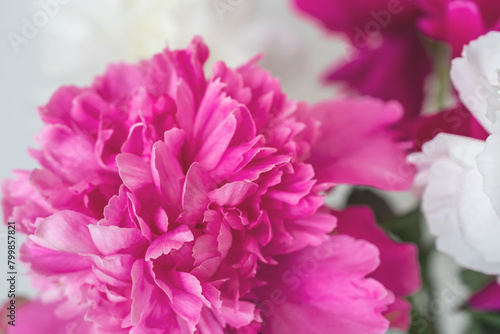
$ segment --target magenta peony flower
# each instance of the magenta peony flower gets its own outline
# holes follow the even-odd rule
[[[414,119],[420,114],[424,96],[424,83],[431,70],[431,62],[420,38],[416,23],[421,14],[419,8],[410,0],[354,0],[350,1],[340,0],[291,0],[298,11],[304,13],[329,30],[344,35],[352,45],[354,51],[347,60],[335,65],[326,73],[325,78],[326,82],[346,82],[348,87],[364,95],[368,95],[382,99],[386,101],[397,100],[404,106],[407,121]]]
[[[46,126],[37,139],[42,150],[31,152],[42,167],[29,172],[18,172],[18,180],[3,183],[5,220],[15,220],[28,239],[21,249],[21,260],[27,264],[41,293],[39,301],[19,309],[19,318],[26,316],[23,329],[11,328],[9,333],[38,333],[37,328],[29,327],[39,315],[48,318],[47,309],[67,333],[341,333],[384,333],[390,323],[382,314],[393,301],[393,294],[375,279],[365,277],[379,265],[379,252],[373,244],[347,236],[331,235],[337,220],[323,205],[323,193],[336,183],[361,184],[396,190],[409,188],[414,171],[406,164],[404,148],[389,127],[402,116],[402,109],[395,103],[386,104],[370,99],[325,102],[313,107],[290,100],[281,92],[279,82],[257,66],[255,59],[234,71],[221,63],[214,64],[211,77],[206,80],[203,69],[209,50],[198,38],[185,50],[164,52],[138,65],[114,65],[89,88],[62,87],[39,113]]]
[[[425,14],[417,23],[422,32],[434,39],[445,42],[450,45],[453,53],[453,57],[457,57],[461,55],[463,47],[471,41],[492,30],[500,30],[500,2],[492,0],[418,0],[417,4]]]

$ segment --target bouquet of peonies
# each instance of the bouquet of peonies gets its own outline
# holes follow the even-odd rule
[[[10,293],[1,311],[0,334],[92,334],[96,333],[173,334],[268,334],[500,333],[500,241],[500,178],[493,165],[500,157],[500,34],[500,5],[496,0],[291,0],[281,3],[230,1],[110,2],[101,8],[96,2],[66,4],[41,33],[49,47],[43,55],[47,82],[84,81],[104,63],[112,63],[89,84],[61,86],[37,112],[44,125],[36,137],[38,148],[28,151],[39,166],[32,170],[18,170],[2,183],[2,209],[9,236],[18,233],[27,237],[18,247],[6,248],[10,264],[18,260],[26,268],[37,297],[26,299]],[[330,54],[319,51],[343,42],[346,56],[332,67]],[[64,63],[54,62],[58,45],[72,45],[76,57],[67,57]],[[322,37],[313,24],[322,26],[328,34]],[[337,84],[336,89],[318,87],[322,84]]]

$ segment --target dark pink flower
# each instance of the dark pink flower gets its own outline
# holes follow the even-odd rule
[[[336,65],[326,73],[326,81],[343,81],[351,88],[364,95],[370,95],[387,101],[396,100],[402,104],[405,110],[406,119],[414,119],[420,114],[424,95],[424,82],[431,70],[431,63],[420,37],[415,23],[421,12],[412,0],[354,0],[350,1],[338,0],[294,0],[295,6],[302,12],[313,18],[330,31],[342,34],[351,42],[354,52],[348,55],[346,60]]]
[[[418,25],[422,32],[434,39],[445,42],[450,45],[454,57],[460,56],[463,47],[471,41],[491,30],[500,30],[500,2],[493,0],[417,0],[417,4],[425,14],[418,21]]]
[[[384,333],[389,324],[382,314],[393,297],[379,282],[364,277],[378,266],[378,252],[373,245],[346,237],[330,236],[336,225],[336,219],[323,205],[325,191],[340,182],[376,186],[387,189],[407,189],[410,185],[413,171],[405,162],[404,146],[388,128],[403,115],[400,106],[368,99],[326,102],[314,107],[287,99],[280,89],[279,81],[258,66],[255,59],[234,71],[221,63],[215,63],[210,79],[205,78],[203,67],[209,50],[198,38],[186,50],[174,51],[167,50],[138,65],[113,65],[88,88],[66,87],[60,89],[39,113],[46,125],[38,137],[40,150],[31,152],[42,168],[20,173],[18,180],[3,183],[5,219],[15,219],[29,237],[21,249],[21,260],[30,266],[35,284],[41,292],[40,300],[52,307],[57,318],[77,327],[85,333],[258,333],[280,333],[287,319],[283,313],[266,314],[262,302],[273,298],[273,287],[282,287],[287,300],[285,313],[296,321],[305,322],[314,313],[314,332],[357,333],[361,328],[368,333]],[[325,249],[335,249],[315,258],[317,269],[293,275],[300,286],[285,283],[283,273]],[[303,325],[296,333],[309,333],[313,327]]]
[[[328,29],[334,31],[343,32],[360,48],[369,42],[364,37],[371,37],[365,35],[388,35],[395,32],[400,29],[409,26],[419,13],[415,4],[409,0],[359,0],[349,1],[327,0],[314,0],[310,1],[300,0],[295,0],[295,4],[300,10],[317,19]]]

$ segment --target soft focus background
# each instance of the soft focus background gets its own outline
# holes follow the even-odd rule
[[[116,0],[15,1],[0,0],[0,74],[0,158],[0,179],[10,178],[12,169],[32,169],[37,166],[27,153],[28,147],[37,147],[34,138],[41,126],[36,112],[37,106],[45,104],[53,91],[62,84],[89,84],[95,75],[103,72],[107,63],[119,61],[133,61],[149,56],[167,46],[174,48],[185,47],[194,34],[201,34],[212,50],[211,61],[223,59],[233,66],[243,63],[258,53],[266,54],[261,64],[282,79],[283,90],[293,98],[313,102],[335,95],[334,88],[321,86],[318,79],[324,69],[336,59],[350,56],[338,37],[327,35],[307,20],[299,19],[285,0],[242,0],[229,11],[219,14],[209,0],[136,1]],[[465,293],[453,290],[456,285],[456,268],[448,258],[442,255],[435,259],[437,290],[435,295],[442,306],[438,313],[444,320],[440,325],[440,333],[455,334],[465,327],[464,320],[454,309],[465,299]],[[0,272],[6,273],[6,227],[2,224],[0,230]],[[404,212],[414,202],[410,195],[392,195],[393,203]],[[34,292],[26,278],[20,275],[17,293],[33,297]],[[43,11],[47,20],[36,30],[27,29],[27,21],[31,23],[35,17],[43,18]],[[24,38],[17,51],[11,44],[12,33]],[[0,293],[1,302],[6,299],[6,288],[2,283]],[[451,289],[454,298],[444,300],[442,294]],[[334,200],[342,202],[341,191]],[[57,3],[55,7],[44,7],[48,3]],[[18,246],[23,239],[18,235]]]

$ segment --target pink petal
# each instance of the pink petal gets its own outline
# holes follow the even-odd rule
[[[227,183],[221,187],[216,189],[209,194],[209,198],[220,206],[235,207],[241,204],[244,199],[254,193],[258,189],[258,185],[254,183],[250,182],[241,182],[237,182]]]
[[[180,207],[182,195],[182,184],[183,186],[185,176],[177,158],[176,159],[179,147],[170,141],[165,143],[161,142],[154,143],[152,155],[152,167],[153,178],[157,187],[169,205]]]
[[[209,201],[207,194],[211,184],[209,176],[203,167],[200,163],[193,163],[190,167],[187,173],[183,189],[182,202],[182,206],[186,212],[182,216],[190,223],[194,220],[199,219],[207,208]]]
[[[399,329],[405,331],[409,329],[411,322],[411,314],[412,308],[410,303],[404,299],[400,297],[396,297],[395,302],[388,306],[388,309],[384,312],[384,316],[391,322],[391,328]]]
[[[341,212],[334,212],[338,219],[338,225],[337,229],[339,233],[349,235],[356,238],[365,240],[375,245],[379,249],[381,265],[370,276],[376,279],[397,296],[406,296],[415,293],[421,286],[417,247],[409,243],[400,243],[393,240],[377,225],[373,214],[369,208],[365,207],[351,207]]]
[[[71,253],[98,254],[99,252],[93,242],[89,231],[88,226],[96,224],[96,220],[80,213],[69,211],[61,211],[55,213],[51,216],[43,220],[38,227],[34,235],[30,236],[30,239],[40,246],[59,251]]]
[[[172,250],[181,248],[184,243],[192,241],[194,237],[192,233],[186,225],[181,225],[174,230],[166,233],[154,240],[148,248],[146,252],[145,259],[148,260],[155,259],[159,257],[164,254],[168,254]]]
[[[416,28],[412,26],[402,29],[393,35],[384,37],[379,47],[372,47],[368,45],[364,45],[353,59],[346,63],[336,64],[325,73],[325,80],[329,82],[344,82],[362,95],[374,97],[386,101],[398,101],[404,108],[404,119],[410,121],[416,118],[422,111],[422,103],[425,99],[424,90],[426,81],[431,72],[431,61]],[[399,85],[393,85],[396,81]]]
[[[193,131],[193,126],[195,115],[195,104],[193,93],[190,88],[185,81],[181,79],[178,84],[176,93],[177,113],[177,118],[180,126],[187,134],[191,136]]]
[[[224,300],[221,309],[223,319],[231,326],[235,328],[240,328],[245,326],[251,323],[255,318],[255,304],[249,302],[241,301],[238,302],[237,307],[234,306],[232,302],[228,300]]]
[[[372,99],[361,99],[324,102],[315,106],[312,111],[312,116],[320,122],[321,126],[319,135],[311,153],[311,158],[307,161],[313,165],[319,182],[333,182],[339,184],[350,184],[371,186],[387,190],[402,190],[409,189],[412,185],[415,168],[406,162],[406,151],[404,145],[398,142],[395,134],[389,127],[402,117],[402,110],[397,103],[385,103]]]
[[[346,236],[332,236],[329,241],[316,248],[310,247],[302,251],[283,256],[277,259],[279,263],[277,266],[263,266],[258,275],[259,278],[269,282],[267,286],[258,289],[257,293],[261,301],[260,306],[264,320],[263,333],[322,333],[357,334],[361,333],[372,334],[381,334],[386,333],[389,323],[382,314],[388,304],[393,303],[393,298],[381,284],[372,279],[364,278],[378,266],[378,253],[376,247],[364,241],[358,241]]]
[[[230,114],[227,118],[220,123],[214,130],[203,142],[199,151],[194,160],[201,163],[208,171],[216,167],[232,139],[237,126],[237,122],[234,114]]]
[[[16,326],[7,326],[7,334],[28,334],[51,333],[68,333],[72,332],[85,333],[93,332],[92,323],[84,321],[83,317],[72,319],[61,319],[56,315],[56,311],[60,304],[61,303],[44,303],[38,299],[19,306],[16,311]]]
[[[67,273],[78,272],[76,271],[90,270],[92,265],[90,261],[76,254],[56,250],[43,247],[28,239],[21,247],[20,252],[21,260],[29,265],[30,269],[38,273],[48,275]]]
[[[150,167],[144,160],[137,156],[132,154],[124,153],[117,156],[116,161],[119,169],[119,173],[122,180],[125,185],[133,192],[153,182],[153,178],[151,172]]]
[[[93,241],[97,249],[104,255],[109,255],[117,253],[124,250],[129,250],[140,246],[146,244],[147,241],[139,230],[135,228],[122,228],[115,226],[111,226],[89,225],[88,228]]]
[[[21,232],[27,234],[31,234],[35,232],[37,225],[37,221],[52,214],[52,209],[29,182],[29,171],[15,171],[14,173],[17,177],[16,181],[5,179],[2,183],[2,192],[4,196],[2,200],[2,205],[4,222],[16,222],[16,229]]]
[[[188,273],[172,271],[168,272],[162,271],[154,268],[155,276],[155,281],[159,287],[163,289],[172,302],[171,306],[178,316],[186,321],[187,321],[191,333],[194,333],[196,326],[200,319],[200,315],[203,305],[202,289],[199,281],[192,275]]]
[[[132,280],[133,282],[131,296],[132,300],[131,311],[131,323],[136,324],[146,317],[149,312],[151,312],[151,306],[150,302],[152,298],[155,288],[155,284],[151,276],[146,271],[144,260],[138,259],[133,265],[131,273]]]

